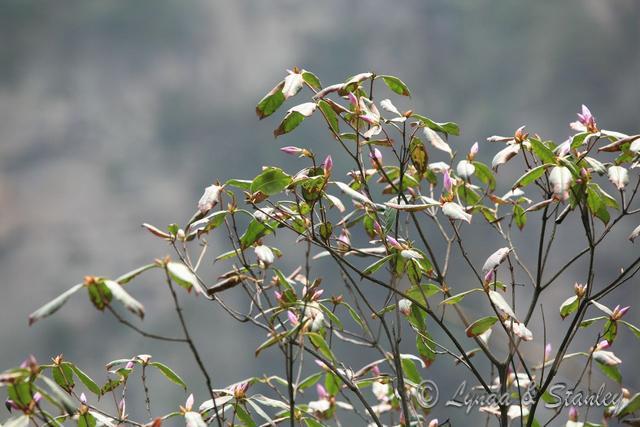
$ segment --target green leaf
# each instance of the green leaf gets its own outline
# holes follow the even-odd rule
[[[159,362],[150,362],[149,365],[159,369],[162,374],[168,379],[174,383],[181,386],[186,390],[187,386],[185,382],[181,379],[181,377],[175,373],[172,369],[165,365]]]
[[[251,185],[252,181],[248,180],[234,179],[228,179],[230,180],[226,181],[225,186],[231,186],[244,190],[249,190]]]
[[[609,318],[605,316],[600,316],[598,317],[592,318],[584,320],[581,322],[580,327],[585,328],[589,327],[590,326],[595,322],[601,320],[605,320]]]
[[[314,102],[308,102],[296,106],[290,109],[287,113],[277,129],[273,131],[276,138],[280,135],[288,133],[295,129],[300,123],[313,114],[317,106]]]
[[[323,424],[316,420],[312,418],[303,418],[304,424],[305,422],[306,427],[324,427],[324,424]]]
[[[327,372],[325,379],[325,387],[329,395],[333,396],[337,395],[340,389],[341,380],[332,372]]]
[[[85,373],[79,368],[73,364],[69,363],[71,368],[78,378],[85,386],[91,392],[98,396],[100,395],[100,387]]]
[[[267,168],[253,180],[250,189],[252,193],[260,192],[268,196],[270,196],[282,192],[292,181],[291,177],[284,172],[280,168],[272,167]]]
[[[334,355],[325,340],[320,334],[314,332],[310,332],[306,334],[310,339],[313,345],[327,358],[332,361],[336,360]]]
[[[206,294],[206,289],[201,285],[199,281],[195,275],[187,266],[180,262],[170,261],[166,266],[170,277],[179,285],[188,290],[194,287],[198,293]]]
[[[640,410],[640,393],[636,393],[634,396],[629,399],[627,403],[622,406],[619,411],[616,415],[619,419],[629,414],[631,414]]]
[[[241,249],[245,249],[249,247],[259,239],[274,231],[275,221],[267,220],[263,222],[256,219],[253,219],[249,224],[245,233],[241,236],[240,241],[241,245]]]
[[[419,384],[422,380],[419,372],[415,364],[412,359],[401,357],[401,363],[404,374],[404,376],[414,383]]]
[[[574,295],[563,302],[560,307],[560,314],[563,319],[578,309],[580,301],[578,297]]]
[[[545,170],[554,165],[550,164],[544,164],[533,168],[528,171],[517,180],[512,187],[513,188],[524,187],[534,182],[539,178],[544,175]]]
[[[640,329],[628,322],[622,320],[618,322],[620,322],[626,326],[636,337],[640,339]]]
[[[607,204],[605,197],[603,194],[604,193],[596,183],[590,183],[587,187],[587,205],[591,213],[601,220],[604,224],[608,223],[610,219],[610,215],[607,209]]]
[[[42,380],[47,386],[51,391],[55,399],[64,409],[70,415],[76,413],[76,405],[66,392],[52,380],[45,376],[39,376]]]
[[[527,220],[526,214],[524,209],[520,205],[516,204],[513,209],[513,214],[515,221],[516,224],[520,230],[522,230],[526,224]]]
[[[597,364],[599,368],[603,373],[605,375],[609,378],[618,383],[622,383],[622,376],[617,366],[611,366],[603,364],[599,362],[597,362]]]
[[[344,305],[347,309],[349,313],[352,318],[361,328],[365,328],[365,323],[363,320],[353,308],[347,303],[343,302],[342,305]]]
[[[96,421],[95,417],[91,414],[87,412],[87,413],[83,414],[78,417],[78,427],[95,427],[96,425]]]
[[[318,373],[313,374],[301,381],[298,385],[297,389],[299,390],[303,390],[313,386],[314,385],[320,380],[323,374],[322,372],[318,372]]]
[[[410,297],[426,306],[426,300],[424,299],[430,297],[441,292],[441,288],[433,283],[423,285],[413,286],[405,293]]]
[[[91,302],[97,309],[102,311],[112,300],[112,294],[108,287],[105,285],[103,280],[96,280],[87,287],[87,288]]]
[[[472,163],[476,169],[475,174],[481,182],[488,186],[490,190],[494,190],[496,185],[496,180],[493,173],[489,167],[483,163],[478,161],[473,161]]]
[[[555,155],[551,149],[547,147],[544,143],[537,139],[533,138],[528,138],[532,149],[536,156],[544,163],[555,163]]]
[[[299,329],[297,328],[292,328],[287,331],[278,333],[278,334],[272,336],[264,342],[256,349],[255,354],[256,358],[259,354],[259,353],[265,349],[270,347],[279,342]]]
[[[454,295],[442,301],[441,304],[445,304],[452,305],[459,303],[462,299],[473,292],[482,291],[482,289],[480,288],[473,288],[473,289]]]
[[[271,90],[258,104],[256,108],[256,112],[259,118],[262,119],[271,115],[284,103],[285,99],[282,89],[284,86],[284,81],[281,81],[278,85]]]
[[[408,88],[405,83],[398,78],[394,76],[385,75],[377,76],[382,78],[385,84],[394,92],[400,95],[406,96],[410,96],[410,92]]]
[[[432,120],[424,116],[415,113],[410,117],[415,118],[421,122],[425,126],[437,132],[447,133],[446,134],[458,136],[460,133],[459,125],[453,122],[447,122],[439,123]]]
[[[153,268],[159,267],[154,263],[137,268],[118,277],[115,281],[122,285],[129,283],[132,280],[139,275]]]
[[[330,127],[335,133],[339,134],[339,125],[338,118],[336,113],[330,105],[323,100],[318,101],[318,106],[325,117]]]
[[[424,330],[420,332],[420,334],[416,335],[416,348],[421,358],[427,367],[431,365],[436,358],[436,354],[431,344],[431,338],[427,331]]]
[[[379,259],[372,264],[365,268],[362,273],[365,275],[369,275],[374,273],[377,271],[389,261],[394,255],[388,255],[384,257],[380,259]]]
[[[305,82],[314,89],[316,90],[320,90],[322,86],[320,81],[318,77],[313,73],[309,71],[303,69],[302,73],[302,77]]]
[[[37,321],[41,319],[49,316],[54,313],[64,305],[71,296],[84,286],[82,284],[77,284],[41,307],[29,315],[29,325],[31,325]]]
[[[128,293],[124,289],[120,284],[114,281],[110,280],[104,280],[104,285],[110,290],[113,297],[120,302],[130,311],[141,318],[144,318],[144,308],[142,304],[135,299]]]
[[[498,317],[494,316],[488,316],[477,320],[467,327],[466,332],[467,337],[474,337],[480,335],[489,329],[498,321]]]

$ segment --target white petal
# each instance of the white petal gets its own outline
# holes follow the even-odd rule
[[[275,256],[272,250],[268,246],[264,245],[259,245],[255,247],[254,251],[258,259],[265,264],[269,265],[273,263],[275,259]]]
[[[452,202],[448,202],[443,205],[442,210],[445,215],[452,219],[462,220],[471,223],[472,215],[467,213],[464,208],[456,203]]]
[[[450,169],[450,167],[447,163],[443,162],[436,162],[428,164],[428,168],[435,173],[441,173],[445,172]]]
[[[296,106],[295,106],[288,110],[288,113],[293,112],[297,112],[301,114],[306,117],[309,117],[315,110],[317,106],[316,103],[312,102],[308,102],[306,103],[300,104]]]
[[[554,194],[564,199],[565,195],[569,188],[572,182],[573,178],[571,173],[569,169],[563,166],[555,166],[551,171],[549,175],[549,182],[551,183]]]
[[[640,237],[640,225],[638,225],[632,232],[629,236],[629,240],[633,242],[639,235]]]
[[[211,209],[217,204],[222,186],[212,185],[206,188],[198,203],[198,208],[201,213],[205,213]]]
[[[282,91],[286,99],[287,99],[297,94],[303,86],[303,79],[302,74],[295,73],[291,73],[285,77],[284,81],[284,85]]]
[[[511,144],[497,153],[494,157],[492,161],[492,167],[495,171],[500,165],[504,164],[513,157],[520,151],[520,144]]]
[[[437,149],[446,152],[451,156],[453,155],[452,151],[449,145],[442,139],[438,133],[428,127],[424,127],[423,130],[426,139]]]
[[[474,174],[475,170],[475,166],[470,162],[466,160],[463,160],[458,163],[457,168],[456,170],[458,175],[462,178],[467,179],[471,177]]]
[[[381,107],[386,111],[393,113],[401,117],[401,113],[399,111],[393,104],[389,99],[385,99],[380,102]]]
[[[502,295],[495,291],[491,290],[489,292],[489,297],[491,301],[495,306],[498,309],[502,311],[506,314],[513,319],[517,319],[516,318],[515,314],[510,306],[502,296]]]
[[[619,166],[611,166],[608,170],[608,176],[610,181],[620,190],[624,189],[624,188],[629,181],[629,177],[627,169],[623,167]]]
[[[493,254],[488,257],[483,266],[483,273],[485,274],[491,270],[495,269],[498,266],[505,260],[511,249],[507,247],[503,247],[494,252]]]

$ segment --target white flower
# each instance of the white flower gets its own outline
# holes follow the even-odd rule
[[[626,185],[629,181],[629,177],[627,169],[623,167],[619,166],[611,166],[608,170],[608,176],[610,181],[615,185],[618,190],[623,190]]]
[[[598,350],[593,352],[593,359],[605,365],[609,366],[613,366],[621,364],[622,360],[617,357],[613,352],[604,350]]]
[[[492,161],[492,169],[497,170],[499,166],[505,163],[517,154],[519,153],[520,149],[520,144],[510,144],[505,148],[498,152],[494,157]]]
[[[223,189],[223,186],[215,185],[216,184],[206,187],[204,192],[198,203],[198,208],[200,212],[204,214],[213,208],[218,202],[221,190]]]
[[[463,207],[456,203],[452,202],[447,202],[442,206],[442,210],[445,215],[452,219],[461,220],[471,223],[472,215],[467,213]]]
[[[472,163],[467,160],[461,160],[458,164],[456,169],[457,173],[461,178],[468,179],[473,175],[475,171],[475,167]]]
[[[563,166],[555,166],[551,171],[549,175],[549,182],[551,183],[554,195],[555,195],[564,200],[568,197],[568,190],[573,180],[572,175],[569,169]]]
[[[452,150],[448,144],[442,139],[438,133],[427,127],[423,128],[424,135],[427,141],[431,143],[436,149],[443,151],[447,153],[451,156],[453,156]]]
[[[507,257],[510,251],[510,247],[503,247],[494,252],[493,254],[488,257],[483,266],[482,270],[484,274],[494,269],[500,265]]]
[[[264,245],[259,245],[255,247],[254,251],[258,260],[265,264],[265,265],[269,265],[273,263],[275,259],[274,253],[268,246]]]

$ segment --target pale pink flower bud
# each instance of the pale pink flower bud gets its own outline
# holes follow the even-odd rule
[[[280,148],[280,152],[281,151],[286,154],[293,155],[301,155],[304,151],[303,149],[298,147],[292,146],[287,146]]]
[[[291,311],[287,311],[287,315],[290,323],[291,323],[291,325],[295,326],[299,324],[299,320],[297,315]]]
[[[275,297],[278,302],[282,302],[282,298],[283,296],[282,292],[278,291],[274,291],[274,293]]]
[[[376,169],[380,166],[382,165],[382,161],[383,159],[382,154],[378,148],[374,148],[374,150],[368,154],[371,160],[372,167]]]
[[[403,315],[408,316],[411,314],[411,307],[412,303],[410,300],[406,299],[403,298],[398,301],[398,309]]]
[[[573,421],[574,422],[578,421],[578,412],[576,408],[572,406],[571,408],[570,406],[568,417],[569,417],[569,421]]]
[[[356,96],[351,92],[350,91],[347,95],[349,102],[354,106],[358,106],[358,101]]]
[[[135,365],[133,361],[131,359],[130,362],[129,360],[125,366],[125,369],[132,369],[134,366]]]
[[[438,419],[433,419],[433,421],[432,419],[428,425],[428,427],[437,427],[439,426],[439,422]]]
[[[491,269],[485,274],[484,281],[485,284],[490,284],[494,282],[495,276],[494,269]]]
[[[316,289],[313,293],[311,297],[312,300],[315,301],[319,299],[324,292],[324,290],[322,289]]]
[[[402,246],[396,239],[391,236],[387,236],[386,239],[388,244],[394,248],[400,250],[404,249],[403,248]]]
[[[319,384],[316,384],[316,389],[318,396],[319,399],[327,399],[329,396],[328,392],[326,390],[323,385]]]
[[[339,249],[344,250],[348,250],[351,246],[351,242],[349,233],[347,229],[343,229],[337,239],[337,241]]]
[[[193,394],[190,394],[185,402],[185,408],[188,412],[189,411],[192,409],[194,402],[194,398]]]
[[[374,376],[380,376],[381,372],[379,367],[377,364],[372,367],[372,372]]]
[[[545,347],[544,356],[544,360],[547,361],[550,359],[551,354],[552,350],[552,346],[551,343],[547,343]]]
[[[329,176],[333,167],[333,161],[331,156],[329,154],[325,159],[324,163],[323,164],[324,174],[325,176]]]
[[[616,307],[612,310],[611,319],[614,320],[619,320],[629,311],[630,307],[631,306],[623,307],[619,306],[621,305],[616,305]]]
[[[43,396],[42,395],[40,392],[35,392],[33,396],[33,400],[37,405],[40,402]]]
[[[374,221],[373,226],[373,228],[376,234],[380,236],[383,234],[383,230],[380,224],[376,221]]]
[[[443,185],[446,192],[449,193],[451,192],[453,185],[453,183],[451,177],[449,173],[449,169],[443,173]]]
[[[80,396],[80,400],[82,404],[86,404],[87,403],[87,399],[85,394],[83,391]]]
[[[478,153],[479,151],[479,147],[478,142],[475,142],[472,146],[470,150],[469,155],[470,160],[473,160]]]

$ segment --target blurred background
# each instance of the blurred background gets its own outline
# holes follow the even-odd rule
[[[494,134],[510,134],[521,125],[559,142],[571,135],[568,125],[583,102],[591,107],[601,127],[628,133],[640,130],[640,3],[636,0],[586,0],[518,2],[480,0],[271,2],[249,1],[87,1],[46,2],[26,0],[0,1],[0,268],[2,284],[0,342],[1,369],[14,366],[32,352],[41,362],[61,352],[99,380],[105,378],[102,367],[108,360],[149,352],[192,382],[197,402],[207,398],[195,365],[185,347],[145,341],[104,314],[95,311],[81,292],[55,316],[28,328],[28,313],[90,274],[113,277],[171,252],[168,247],[139,228],[144,221],[161,226],[189,218],[204,187],[219,179],[254,177],[262,164],[279,164],[293,172],[303,164],[277,151],[283,145],[309,146],[322,155],[332,153],[339,167],[348,165],[317,119],[306,122],[293,135],[274,140],[272,133],[283,111],[260,122],[253,111],[258,100],[295,65],[314,71],[325,84],[339,82],[350,75],[365,71],[397,75],[411,87],[413,97],[395,102],[439,121],[456,121],[463,133],[451,143],[461,150]],[[263,333],[230,321],[216,306],[184,296],[187,315],[218,387],[267,370],[283,374],[275,351],[253,358]],[[178,332],[166,289],[156,272],[139,279],[131,291],[147,307],[146,329],[175,336]],[[606,246],[602,278],[613,277],[635,249],[627,241]],[[443,387],[451,392],[468,374],[442,359],[425,376],[448,381]],[[151,378],[157,411],[184,399],[181,389]],[[480,262],[501,243],[480,233],[469,238],[475,261]],[[578,265],[554,292],[563,299],[571,295],[574,281],[585,281]],[[638,356],[638,344],[626,330],[616,352],[629,359]],[[568,251],[585,246],[579,235],[568,233],[559,239],[560,248]],[[626,386],[636,391],[640,386],[637,370],[628,364],[623,370]],[[638,290],[612,295],[611,304],[637,301]],[[465,419],[463,414],[440,407],[433,411],[442,418]],[[489,162],[498,147],[481,144],[481,158]],[[226,250],[213,238],[210,256]],[[355,365],[371,360],[347,353]],[[526,232],[516,238],[529,251]],[[296,265],[295,257],[282,260],[290,269]],[[627,235],[632,224],[625,224],[619,238]],[[563,329],[549,331],[551,338],[560,337]],[[637,322],[640,317],[633,309],[628,319]],[[576,371],[569,370],[566,378],[575,378]],[[547,308],[557,318],[557,306]],[[229,292],[229,301],[242,297]]]

